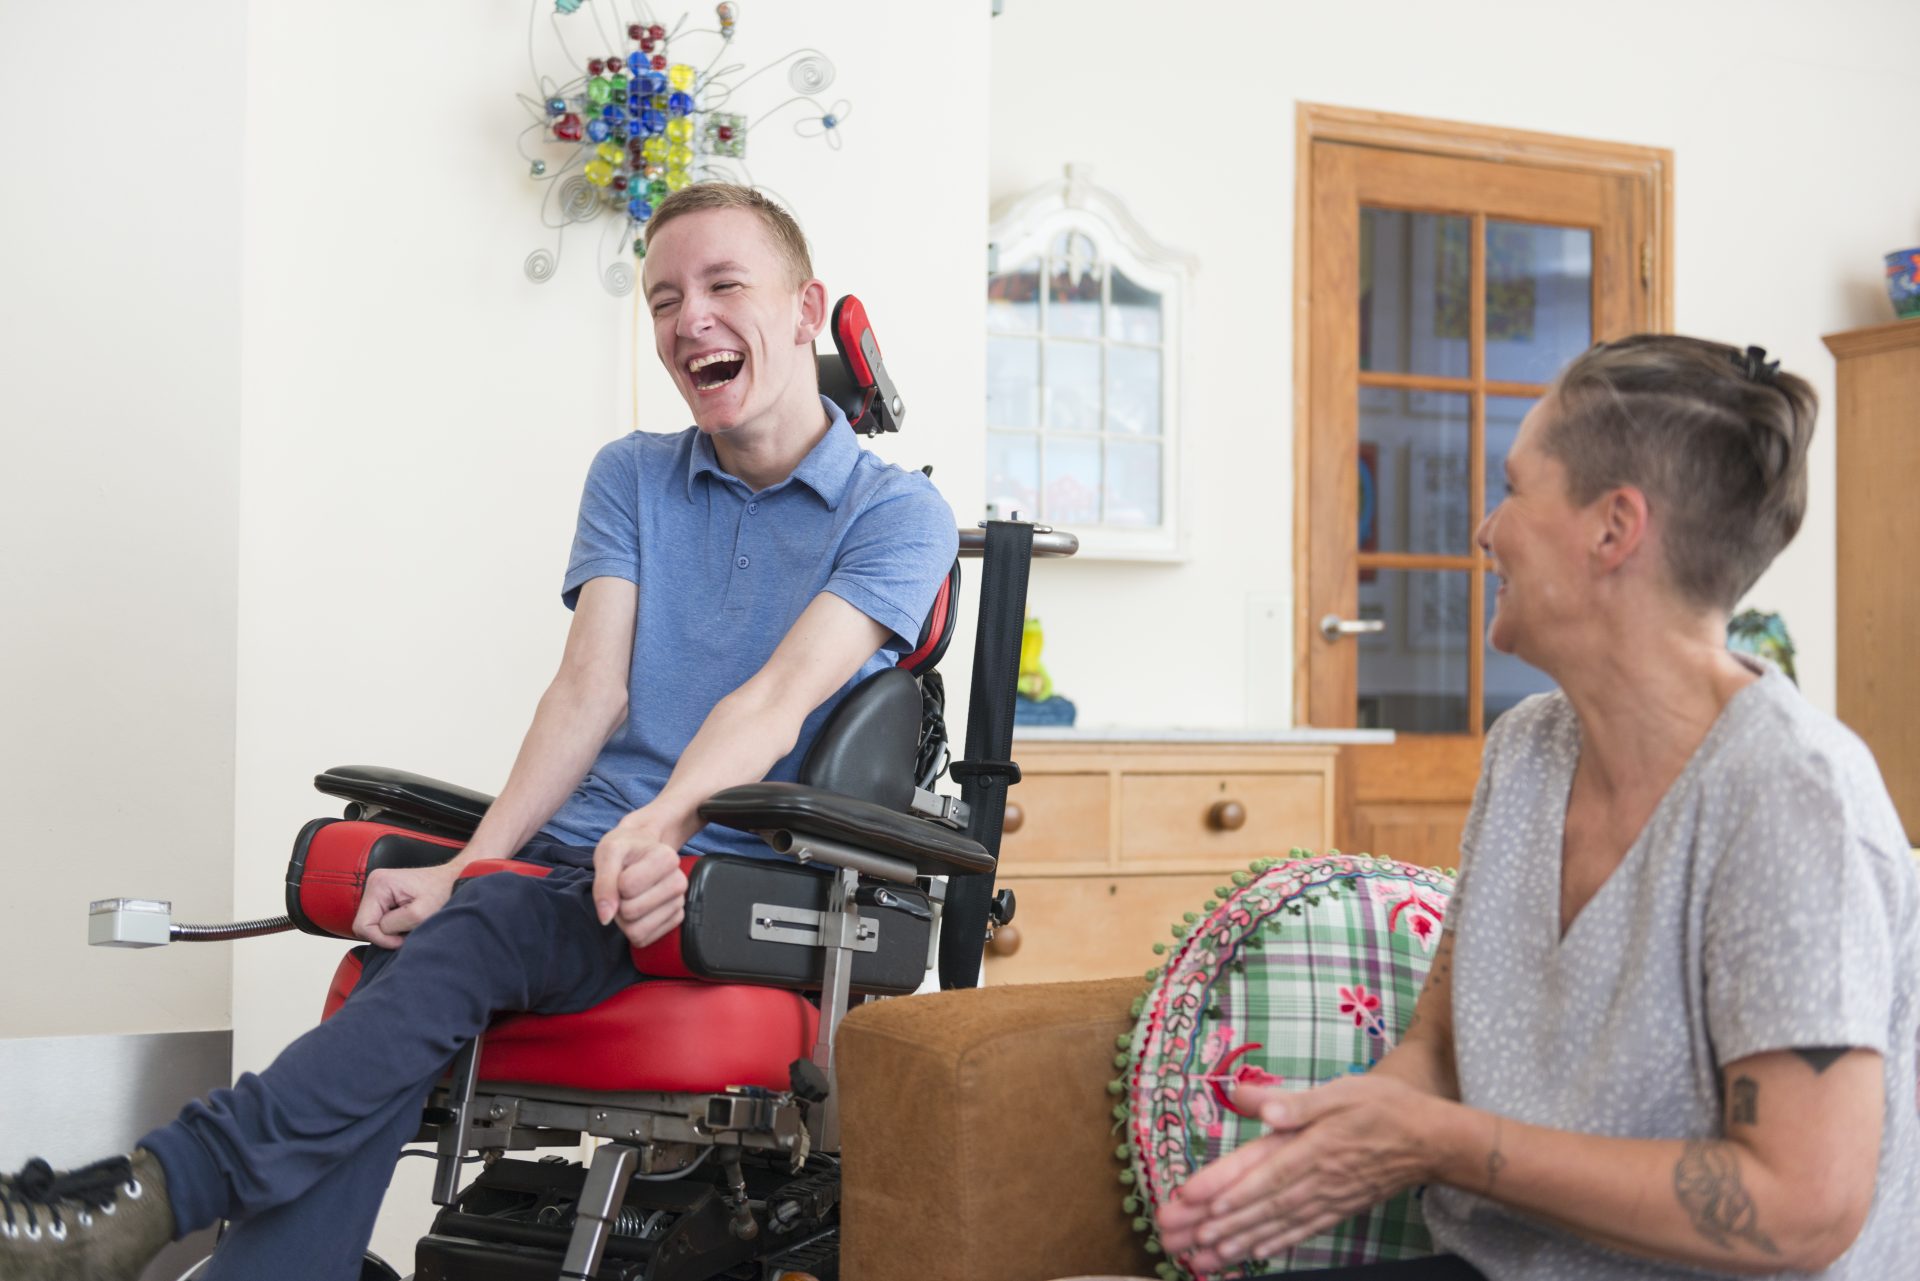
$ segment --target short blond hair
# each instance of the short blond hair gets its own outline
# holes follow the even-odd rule
[[[725,209],[743,209],[752,212],[760,219],[777,251],[787,264],[795,289],[814,277],[809,246],[804,234],[791,214],[764,194],[744,185],[720,182],[703,182],[688,186],[667,196],[656,208],[645,227],[643,243],[648,249],[661,228],[676,218],[696,212]]]

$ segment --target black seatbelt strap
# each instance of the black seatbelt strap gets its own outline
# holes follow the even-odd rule
[[[950,773],[962,786],[962,798],[969,810],[968,835],[998,859],[1009,786],[1019,781],[1019,767],[1010,759],[1013,724],[1034,526],[1021,522],[988,521],[986,527],[965,759],[952,765]],[[971,988],[978,984],[995,874],[990,872],[951,876],[940,938],[940,980],[942,989]]]

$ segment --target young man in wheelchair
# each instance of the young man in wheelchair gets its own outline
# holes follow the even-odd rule
[[[639,979],[630,952],[675,928],[684,910],[680,852],[770,855],[749,833],[703,824],[697,806],[734,784],[790,779],[823,720],[851,686],[910,649],[957,551],[954,515],[927,480],[862,450],[840,409],[818,393],[813,341],[828,323],[828,302],[799,229],[784,211],[748,189],[704,183],[668,197],[649,224],[643,283],[658,355],[691,410],[695,426],[670,436],[637,432],[603,447],[590,468],[562,593],[574,615],[559,672],[541,701],[505,786],[458,857],[438,867],[378,870],[368,879],[354,931],[372,944],[354,994],[330,1020],[293,1042],[270,1067],[190,1105],[126,1157],[58,1176],[38,1162],[0,1184],[0,1274],[14,1281],[134,1277],[169,1239],[231,1219],[206,1278],[354,1276],[399,1150],[417,1131],[423,1104],[455,1055],[500,1011],[572,1012],[589,1008]],[[453,887],[467,863],[508,856],[544,865],[546,876],[489,875]]]

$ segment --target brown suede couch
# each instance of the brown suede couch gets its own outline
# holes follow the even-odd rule
[[[1147,985],[1139,976],[1099,981],[991,987],[872,1002],[853,1010],[843,1024],[836,1049],[837,1083],[843,1102],[843,1281],[1040,1281],[1098,1273],[1153,1277],[1155,1264],[1124,1212],[1110,1082],[1115,1076],[1116,1038],[1131,1030],[1130,1005]]]

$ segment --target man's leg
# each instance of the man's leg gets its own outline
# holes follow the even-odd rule
[[[387,1131],[376,1135],[292,1201],[235,1221],[221,1238],[214,1260],[201,1281],[251,1281],[269,1277],[279,1281],[301,1278],[349,1281],[359,1276],[359,1263],[365,1253],[401,1147],[416,1135],[421,1110],[432,1086],[429,1080],[397,1115]],[[412,1270],[407,1260],[394,1260],[403,1275]]]
[[[332,1019],[295,1041],[270,1067],[187,1107],[178,1120],[141,1140],[165,1169],[177,1231],[185,1233],[224,1218],[261,1217],[258,1228],[233,1234],[236,1247],[273,1255],[275,1276],[294,1276],[305,1242],[327,1231],[363,1247],[399,1148],[414,1131],[423,1095],[460,1048],[498,1011],[537,1009],[557,1013],[588,1008],[635,980],[627,944],[617,931],[599,924],[591,901],[589,872],[564,867],[545,880],[500,873],[468,882],[396,952],[373,958],[373,971]],[[297,1275],[331,1275],[300,1266]]]

